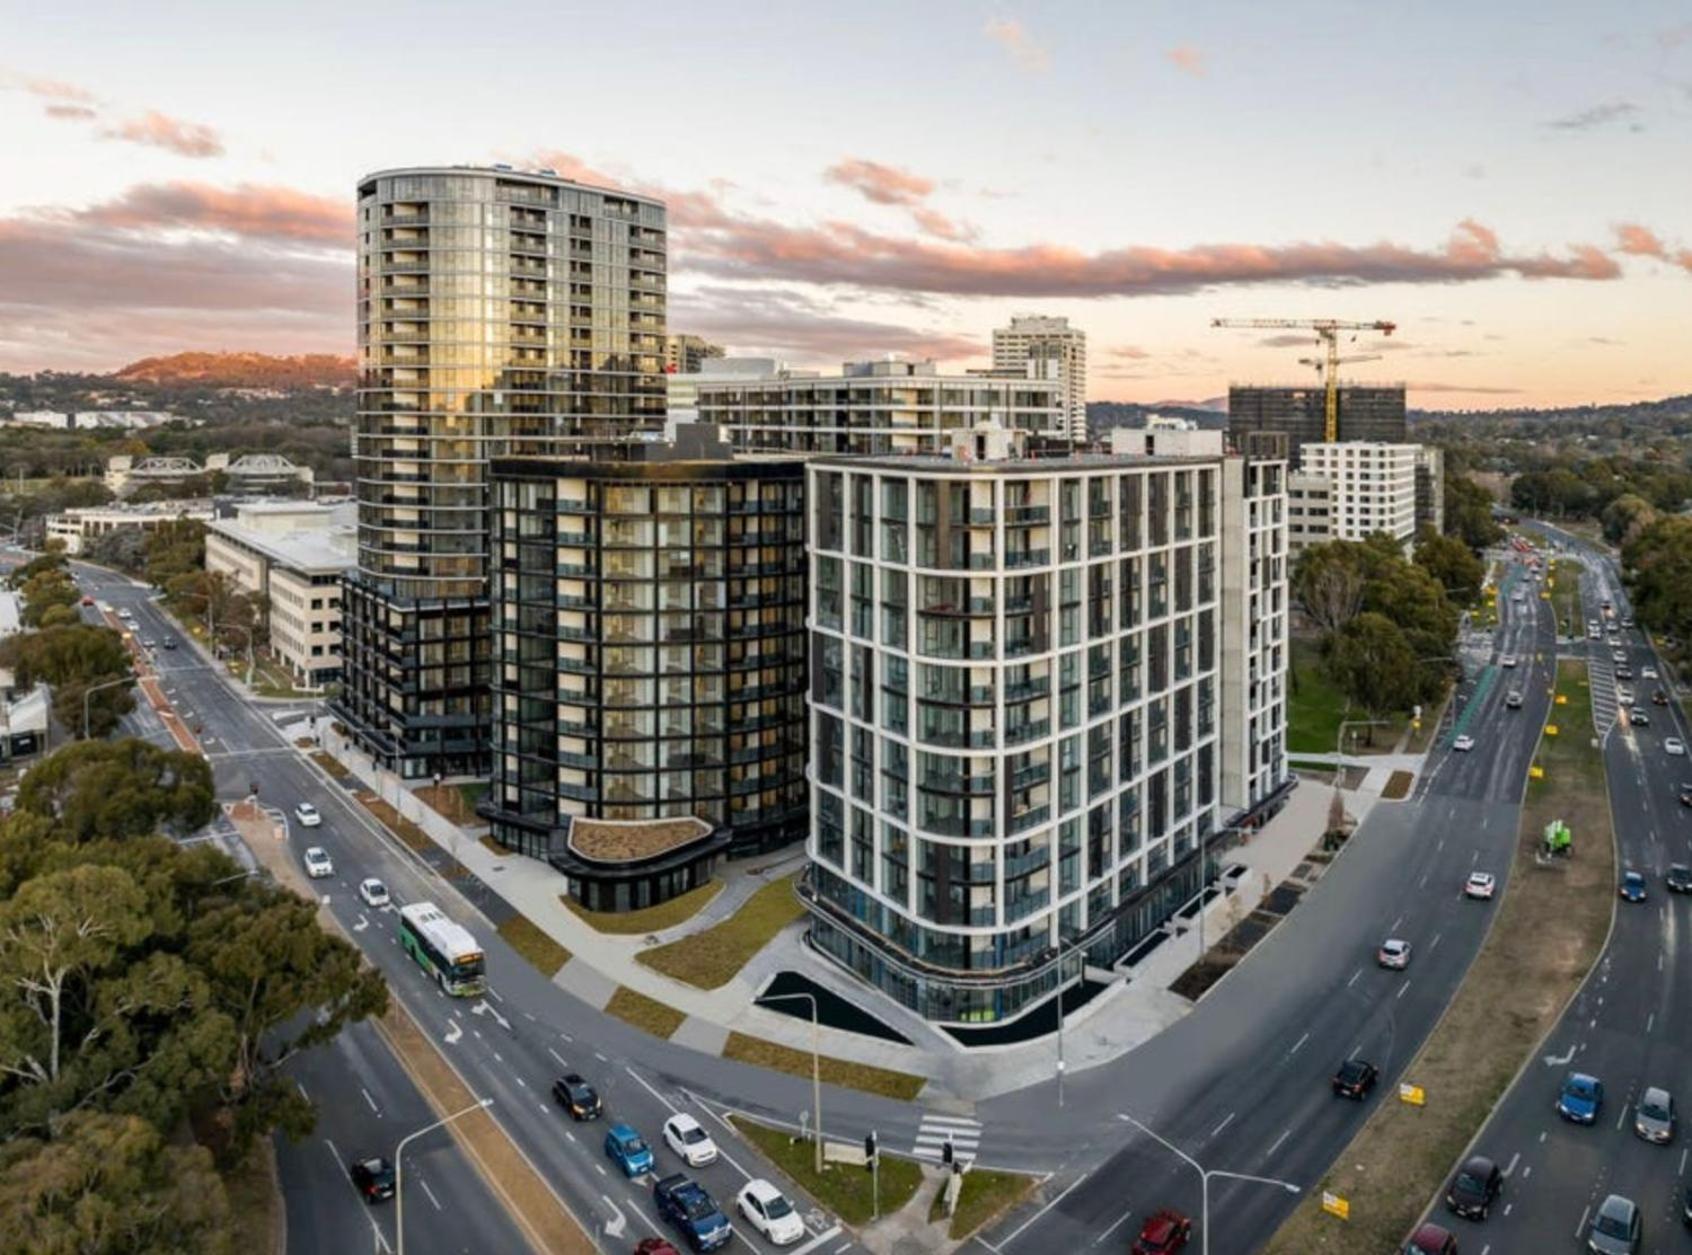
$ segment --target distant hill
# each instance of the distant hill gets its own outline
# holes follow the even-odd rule
[[[357,383],[355,358],[332,355],[275,356],[254,352],[185,352],[167,356],[145,358],[127,365],[112,376],[118,382],[221,388],[289,389],[354,387]]]
[[[1163,402],[1152,404],[1111,402],[1088,402],[1087,407],[1088,428],[1096,436],[1118,427],[1143,428],[1148,415],[1155,414],[1192,420],[1200,427],[1218,429],[1226,426],[1226,400],[1222,397],[1220,411],[1211,407],[1213,402]]]
[[[1616,403],[1597,403],[1578,406],[1543,408],[1495,408],[1480,410],[1436,410],[1410,409],[1407,416],[1410,422],[1478,418],[1501,420],[1573,421],[1581,420],[1614,419],[1692,418],[1692,394],[1628,404]]]

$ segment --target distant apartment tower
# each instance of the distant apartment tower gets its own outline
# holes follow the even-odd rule
[[[1068,433],[1078,444],[1087,438],[1086,405],[1087,373],[1085,331],[1071,327],[1067,317],[1021,315],[1012,317],[1009,326],[994,329],[992,333],[992,364],[995,371],[1022,374],[1030,362],[1052,364],[1063,387],[1063,401]]]
[[[1280,432],[1288,437],[1288,457],[1296,467],[1304,446],[1325,440],[1325,391],[1322,387],[1230,385],[1228,405],[1228,433],[1237,440],[1249,432]],[[1408,438],[1404,384],[1381,385],[1342,383],[1337,392],[1337,440],[1403,443]]]
[[[1445,529],[1445,495],[1444,450],[1436,446],[1422,445],[1418,447],[1416,466],[1416,528],[1419,533],[1425,526],[1442,535]]]
[[[820,376],[791,373],[775,378],[705,381],[696,385],[699,421],[721,426],[736,452],[784,452],[804,454],[866,454],[939,453],[946,449],[953,434],[985,423],[1067,443],[1068,429],[1062,385],[1057,379],[993,374],[942,375],[933,361],[886,361],[846,363],[839,375]]]
[[[335,711],[379,762],[409,778],[485,772],[489,761],[488,462],[495,457],[610,453],[663,424],[666,287],[666,215],[661,201],[497,166],[400,169],[370,175],[358,184],[360,389],[353,447],[359,509],[358,565],[346,580],[344,628],[345,674]]]
[[[703,369],[706,360],[725,356],[725,349],[690,333],[665,336],[665,370],[670,373],[696,373]]]
[[[1284,528],[1277,512],[1280,462],[1254,469],[1222,454],[1218,432],[1197,455],[1023,457],[1012,433],[955,433],[949,455],[813,459],[807,466],[811,569],[811,868],[805,890],[814,944],[863,980],[955,1034],[1027,1014],[1093,969],[1122,962],[1200,891],[1200,844],[1227,826],[1259,821],[1289,788],[1282,748],[1285,587]],[[1233,709],[1226,695],[1234,672],[1263,686]],[[1252,589],[1226,589],[1230,546],[1251,544],[1234,567]],[[1260,612],[1259,634],[1235,650],[1223,638]],[[1230,775],[1243,807],[1224,795]],[[1248,519],[1253,536],[1229,534]]]
[[[1421,446],[1357,441],[1306,444],[1300,469],[1289,478],[1289,540],[1295,554],[1312,545],[1336,540],[1357,541],[1382,532],[1409,548],[1417,529],[1417,469]]]

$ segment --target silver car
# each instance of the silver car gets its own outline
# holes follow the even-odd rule
[[[1639,1209],[1634,1202],[1618,1194],[1610,1194],[1594,1215],[1588,1234],[1587,1249],[1599,1255],[1636,1255],[1642,1244],[1642,1217]]]
[[[1643,1139],[1658,1144],[1667,1144],[1673,1140],[1675,1129],[1675,1113],[1672,1095],[1666,1090],[1659,1087],[1647,1087],[1643,1092],[1636,1107],[1634,1128],[1637,1135]]]

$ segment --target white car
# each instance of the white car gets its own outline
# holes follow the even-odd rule
[[[385,884],[378,878],[368,878],[361,881],[358,891],[361,898],[366,904],[374,908],[386,907],[390,902],[390,896]]]
[[[322,816],[315,806],[308,802],[302,802],[296,806],[295,815],[297,822],[304,827],[315,827],[320,825],[322,821]]]
[[[1645,679],[1658,679],[1658,673],[1654,666],[1646,665],[1641,668],[1641,677]]]
[[[1379,967],[1400,970],[1407,968],[1410,959],[1411,947],[1409,942],[1395,938],[1389,938],[1380,945],[1377,956]]]
[[[671,1116],[663,1125],[663,1134],[666,1144],[692,1168],[700,1168],[716,1162],[719,1154],[718,1149],[710,1137],[694,1118],[682,1113]]]
[[[1685,756],[1686,752],[1685,744],[1678,738],[1671,737],[1665,739],[1663,747],[1666,753],[1672,756]]]
[[[1474,738],[1466,733],[1457,737],[1453,743],[1453,750],[1461,752],[1466,752],[1472,750],[1475,744]]]
[[[737,1204],[740,1214],[761,1234],[774,1245],[785,1246],[800,1241],[806,1234],[804,1223],[790,1201],[768,1181],[754,1178],[738,1193]]]
[[[1488,900],[1493,898],[1496,886],[1495,877],[1489,872],[1473,872],[1468,876],[1464,889],[1464,896],[1475,899]]]
[[[304,852],[303,861],[306,872],[312,878],[322,878],[332,876],[334,872],[333,863],[326,851],[320,847],[310,847]]]
[[[1512,654],[1505,654],[1500,659],[1500,665],[1505,668],[1513,668],[1517,666],[1518,661],[1516,656]]]
[[[1616,663],[1625,663],[1628,657],[1625,650],[1617,649],[1612,650],[1612,660]]]

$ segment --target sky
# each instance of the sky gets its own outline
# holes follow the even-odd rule
[[[111,369],[142,355],[201,349],[353,353],[352,204],[360,176],[387,167],[503,161],[664,196],[670,208],[670,329],[810,367],[888,353],[937,359],[952,368],[986,364],[991,329],[1018,313],[1064,314],[1089,334],[1090,399],[1150,402],[1217,398],[1231,381],[1314,381],[1302,334],[1212,328],[1214,318],[1391,320],[1397,334],[1358,336],[1348,378],[1410,383],[1412,406],[1458,408],[1630,401],[1692,391],[1692,0],[1634,0],[1613,7],[1551,0],[1381,5],[1124,0],[718,3],[224,4],[0,1],[0,370]]]

